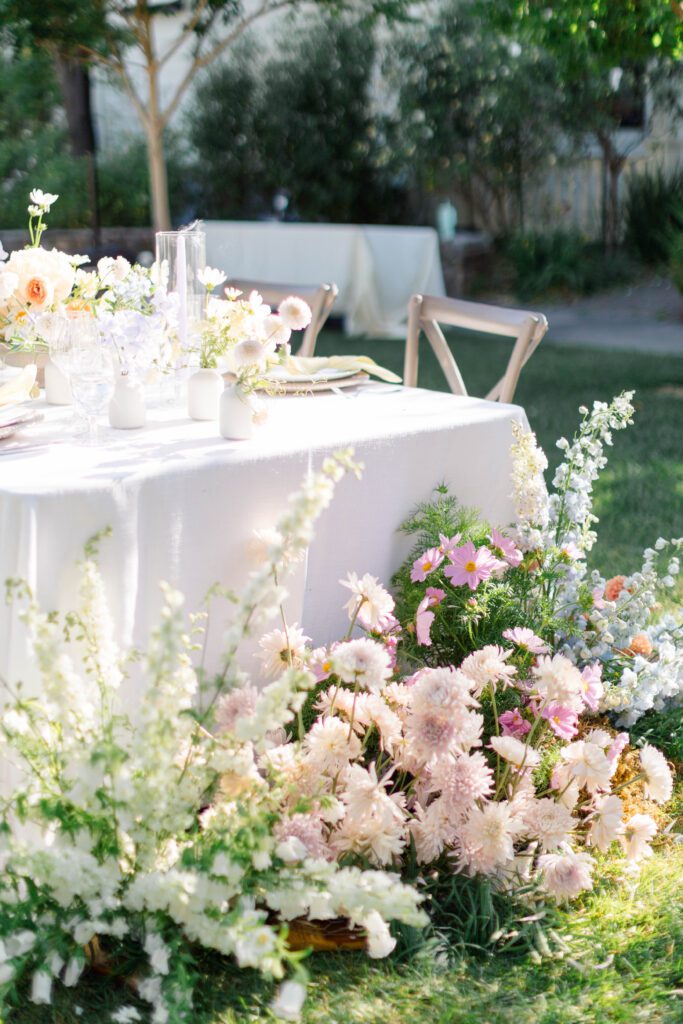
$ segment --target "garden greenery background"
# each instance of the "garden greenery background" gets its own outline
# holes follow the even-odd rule
[[[451,196],[498,239],[498,290],[525,299],[552,291],[586,293],[631,280],[645,268],[670,264],[675,281],[683,278],[683,173],[656,168],[624,180],[629,153],[619,142],[619,128],[643,102],[647,69],[647,118],[640,134],[645,138],[656,115],[675,132],[680,115],[681,79],[675,39],[658,0],[601,13],[604,35],[586,29],[584,4],[563,0],[550,29],[535,17],[536,4],[522,22],[512,1],[493,5],[476,0],[448,0],[422,17],[415,11],[410,20],[370,24],[361,18],[316,13],[277,21],[267,48],[247,34],[223,57],[198,76],[185,106],[166,133],[166,153],[173,218],[256,218],[272,215],[274,196],[284,192],[289,202],[286,216],[298,220],[367,223],[433,223],[437,202]],[[62,196],[51,222],[54,227],[86,227],[90,222],[86,161],[72,157],[52,59],[45,52],[11,47],[6,39],[0,86],[0,225],[21,228],[27,183],[38,166],[43,187]],[[556,220],[543,231],[528,226],[529,195],[551,168],[576,165],[589,151],[602,153],[605,172],[602,222],[591,239]],[[98,153],[99,213],[102,225],[148,226],[151,219],[147,159],[143,137],[131,134],[115,149]]]

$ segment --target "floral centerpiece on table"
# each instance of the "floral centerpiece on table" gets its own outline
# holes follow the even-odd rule
[[[78,302],[80,291],[77,281],[77,269],[89,260],[87,256],[70,256],[55,249],[47,250],[40,245],[46,225],[44,218],[58,197],[37,189],[30,192],[30,204],[28,208],[30,244],[25,249],[14,251],[8,259],[0,243],[0,334],[10,349],[20,351],[46,351],[47,345],[39,329],[41,315],[68,307],[70,301]]]
[[[0,333],[10,350],[20,352],[47,352],[51,335],[67,317],[80,313],[91,313],[100,323],[104,342],[111,346],[121,372],[143,374],[153,366],[164,368],[174,362],[173,340],[177,331],[177,295],[168,292],[159,268],[132,264],[122,256],[101,258],[93,270],[84,269],[90,257],[44,249],[40,243],[47,226],[44,218],[59,197],[33,189],[28,206],[30,245],[7,258],[0,245],[0,322]]]
[[[207,289],[208,297],[206,315],[195,354],[201,368],[215,369],[219,366],[234,373],[240,387],[245,391],[252,391],[268,365],[273,365],[290,353],[290,341],[292,333],[306,328],[311,323],[311,309],[305,301],[295,296],[285,297],[275,313],[256,290],[246,295],[236,288],[225,288],[222,299],[210,293],[226,281],[226,276],[220,271],[207,267],[200,274],[200,279]]]
[[[79,606],[63,618],[42,612],[23,582],[12,583],[31,641],[42,687],[38,698],[7,684],[9,702],[0,719],[2,755],[25,771],[0,810],[0,1004],[11,1008],[24,998],[22,985],[33,1003],[50,1004],[55,985],[77,986],[93,944],[136,963],[136,993],[152,1005],[154,1023],[193,1021],[193,992],[199,977],[196,947],[233,957],[240,968],[256,968],[269,978],[294,977],[283,986],[274,1008],[286,1015],[301,1005],[305,975],[300,955],[289,949],[287,921],[299,916],[322,921],[342,917],[366,932],[370,956],[386,956],[393,946],[388,921],[424,924],[419,895],[394,874],[358,866],[344,867],[300,844],[289,831],[288,789],[267,755],[299,712],[316,679],[307,669],[283,663],[277,678],[258,693],[248,685],[235,657],[242,637],[267,620],[283,597],[282,581],[308,544],[313,523],[332,498],[335,482],[352,463],[343,453],[323,465],[291,499],[266,550],[262,567],[253,573],[226,636],[224,664],[211,689],[202,689],[191,661],[204,616],[184,617],[181,595],[164,584],[161,618],[144,654],[138,654],[132,702],[127,669],[131,659],[118,648],[92,544],[82,565]],[[341,804],[332,796],[316,803],[316,812],[331,822],[339,816]],[[220,697],[236,685],[229,730],[223,727],[227,707]],[[133,1006],[119,1010],[121,1020],[138,1019]],[[297,810],[309,814],[311,803],[302,792]]]

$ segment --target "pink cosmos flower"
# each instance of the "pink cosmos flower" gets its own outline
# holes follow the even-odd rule
[[[517,567],[521,563],[523,556],[522,552],[517,548],[513,540],[506,537],[497,530],[493,529],[490,537],[492,546],[500,551],[508,565],[512,567]]]
[[[439,605],[443,600],[445,596],[445,592],[440,588],[435,588],[431,587],[427,588],[425,596],[418,607],[416,614],[416,635],[419,644],[426,646],[431,646],[431,642],[430,630],[435,617],[434,613],[430,609]]]
[[[601,680],[602,672],[602,666],[599,661],[585,667],[581,674],[581,683],[583,702],[592,710],[598,709],[600,699],[604,693],[604,688]]]
[[[593,602],[593,606],[598,609],[604,609],[605,605],[604,599],[604,592],[603,588],[599,587],[594,587],[592,594]]]
[[[471,590],[475,590],[480,582],[487,580],[501,564],[492,554],[486,546],[476,549],[472,541],[468,541],[449,556],[453,564],[445,569],[445,576],[450,579],[453,586],[469,585]]]
[[[541,717],[547,719],[555,735],[562,739],[571,740],[576,734],[578,730],[577,728],[578,716],[576,712],[569,708],[564,707],[556,703],[551,703],[541,711]]]
[[[550,647],[530,629],[525,627],[516,627],[504,631],[502,635],[511,642],[521,649],[530,653],[539,654],[549,653]]]
[[[414,562],[410,577],[412,582],[423,582],[429,574],[443,562],[444,556],[438,548],[433,548],[427,550]]]
[[[573,561],[579,560],[583,558],[583,554],[580,548],[572,541],[563,546],[561,550],[564,555],[569,559]]]
[[[503,735],[509,735],[520,739],[531,730],[531,723],[523,717],[519,708],[515,708],[504,712],[499,716],[499,723],[502,729]]]
[[[610,762],[614,761],[618,758],[629,743],[630,739],[629,734],[625,732],[620,732],[614,739],[611,745],[607,751],[607,757]]]
[[[452,553],[456,550],[461,538],[461,534],[459,532],[450,538],[449,538],[442,534],[439,535],[439,550],[443,556],[448,557],[450,560]]]

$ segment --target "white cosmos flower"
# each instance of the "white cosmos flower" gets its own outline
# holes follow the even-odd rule
[[[594,808],[589,817],[591,827],[588,836],[588,843],[605,853],[611,845],[620,835],[623,816],[623,804],[619,797],[615,795],[597,797]]]
[[[657,826],[651,816],[643,814],[635,814],[624,824],[620,840],[628,860],[632,862],[652,856],[652,850],[649,844],[656,834]]]
[[[0,263],[8,258],[8,254],[4,248],[1,241],[0,242]]]
[[[263,336],[270,342],[276,346],[286,345],[290,340],[292,331],[289,327],[285,325],[281,317],[276,314],[270,314],[263,319],[262,326]]]
[[[347,575],[346,579],[339,581],[341,585],[349,589],[353,595],[345,607],[351,620],[357,611],[357,623],[367,630],[380,630],[386,627],[392,619],[395,605],[394,600],[385,588],[378,582],[377,578],[367,574],[360,577],[354,572]]]
[[[609,761],[603,749],[595,743],[580,740],[572,743],[562,749],[561,755],[571,778],[575,779],[581,789],[585,786],[591,793],[610,789],[610,781],[615,765]]]
[[[673,777],[665,758],[661,751],[647,743],[640,751],[641,770],[644,776],[643,784],[646,796],[658,803],[666,803],[671,797],[673,789]]]
[[[493,736],[490,745],[499,756],[517,768],[534,768],[540,763],[540,756],[538,752],[513,736]]]
[[[206,290],[212,291],[226,281],[227,277],[221,270],[207,266],[200,270],[197,274],[198,279],[202,285],[208,289]]]
[[[39,212],[45,213],[49,211],[51,207],[59,198],[58,194],[45,193],[39,189],[35,189],[30,192],[30,201],[33,206],[37,208]]]
[[[310,324],[312,316],[310,308],[306,302],[302,299],[294,296],[289,296],[282,301],[278,308],[278,313],[282,320],[285,326],[293,330],[302,330]]]

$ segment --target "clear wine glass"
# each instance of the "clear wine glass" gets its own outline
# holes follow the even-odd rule
[[[87,428],[86,443],[90,445],[96,445],[98,441],[98,417],[102,415],[114,391],[114,365],[111,351],[101,343],[96,321],[92,320],[84,331],[72,329],[72,338],[67,350],[66,363],[74,401],[85,419]]]

